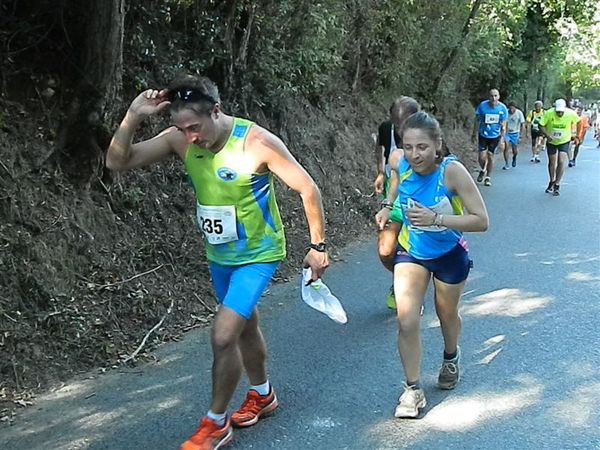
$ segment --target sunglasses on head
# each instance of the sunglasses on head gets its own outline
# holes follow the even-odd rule
[[[169,91],[168,96],[169,101],[172,102],[178,100],[185,102],[197,102],[203,100],[208,101],[214,104],[219,103],[209,95],[195,89],[191,89],[183,88],[185,89],[180,89]]]

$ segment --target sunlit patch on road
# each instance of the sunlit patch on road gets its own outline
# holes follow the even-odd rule
[[[156,365],[162,366],[175,363],[183,358],[183,355],[172,354],[170,355],[161,357],[156,363]]]
[[[575,259],[569,259],[563,262],[566,263],[564,264],[570,265],[586,263],[592,262],[600,260],[600,257],[587,257],[589,258]]]
[[[506,337],[506,335],[502,334],[501,335],[497,335],[490,338],[486,340],[483,344],[483,348],[477,352],[481,352],[485,351],[491,347],[500,343],[501,342],[505,341]]]
[[[568,365],[565,370],[566,375],[574,379],[580,379],[587,378],[600,379],[600,368],[594,364],[590,362],[579,362],[564,362]]]
[[[505,341],[507,335],[497,335],[488,339],[483,343],[483,347],[475,353],[482,353],[488,351],[493,347]],[[481,358],[476,364],[482,365],[486,365],[492,362],[496,357],[502,350],[504,348],[500,347],[492,351],[488,354]]]
[[[487,355],[477,362],[477,364],[482,365],[486,365],[492,362],[495,358],[502,350],[502,348],[498,348]]]
[[[78,438],[80,439],[75,439],[65,444],[54,447],[57,450],[83,450],[89,448],[92,442],[91,438]]]
[[[480,271],[475,270],[471,270],[471,271],[468,276],[467,282],[471,282],[482,278],[485,276],[485,273]]]
[[[583,272],[571,272],[565,276],[567,280],[583,282],[596,282],[600,281],[600,275],[593,275],[589,273]]]
[[[567,425],[574,428],[591,428],[597,433],[597,424],[600,418],[600,382],[597,382],[579,387],[572,391],[564,391],[565,398],[559,401],[550,409],[553,420],[563,426]]]
[[[82,382],[74,382],[58,389],[45,397],[49,400],[59,400],[72,397],[79,396],[84,396],[88,394],[94,387],[91,381],[87,380]]]
[[[486,316],[491,315],[511,317],[519,317],[528,314],[545,307],[554,298],[549,296],[543,296],[537,293],[524,291],[520,289],[510,288],[504,288],[485,294],[479,295],[464,303],[461,309],[461,314],[476,316]]]
[[[153,391],[158,391],[166,389],[168,387],[172,388],[173,386],[184,383],[193,381],[193,375],[179,376],[176,380],[171,380],[167,383],[158,383],[139,389],[130,392],[128,397],[138,398],[142,394],[147,393]]]
[[[78,419],[74,421],[78,427],[85,429],[91,429],[106,426],[117,421],[125,413],[126,409],[122,407],[109,411],[98,412],[93,414],[87,415]]]
[[[340,423],[339,422],[335,422],[333,419],[329,418],[323,418],[317,417],[311,424],[312,427],[317,428],[324,429],[328,429],[333,428],[340,425]]]
[[[600,256],[589,256],[581,255],[577,253],[572,253],[564,255],[557,257],[552,257],[539,261],[541,264],[546,265],[563,264],[567,265],[584,264],[600,260]]]
[[[152,409],[156,410],[157,411],[161,411],[174,408],[178,406],[182,403],[181,399],[167,399],[165,400],[157,403]]]
[[[378,439],[382,444],[375,448],[392,448],[385,445],[402,440],[405,444],[412,444],[426,439],[429,432],[461,432],[468,431],[491,421],[506,418],[534,405],[541,400],[544,388],[540,383],[529,380],[525,385],[509,391],[497,392],[482,392],[471,395],[451,396],[426,411],[425,416],[418,420],[408,420],[390,419],[375,425],[370,433],[373,438]]]
[[[470,429],[484,422],[518,412],[536,403],[541,397],[543,389],[538,385],[517,389],[512,392],[507,392],[491,394],[481,394],[473,396],[464,396],[451,398],[432,408],[423,420],[429,428],[444,431],[460,431]]]
[[[437,317],[430,320],[430,321],[426,323],[425,328],[429,329],[434,328],[439,328],[441,325],[439,320]]]

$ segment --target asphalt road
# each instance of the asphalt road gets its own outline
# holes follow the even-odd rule
[[[301,303],[298,282],[273,286],[263,300],[263,326],[270,350],[270,375],[282,405],[274,415],[250,429],[236,431],[232,449],[589,449],[600,447],[600,189],[600,152],[589,134],[576,168],[567,170],[559,198],[543,193],[547,183],[546,156],[541,164],[529,163],[530,154],[524,150],[515,169],[503,171],[499,162],[491,187],[482,189],[492,221],[489,232],[467,236],[475,264],[462,300],[463,332],[463,379],[455,391],[437,391],[435,381],[442,354],[441,336],[429,294],[422,323],[424,353],[422,378],[429,402],[424,418],[417,420],[400,420],[393,417],[403,378],[395,344],[397,331],[394,315],[386,308],[383,300],[391,279],[375,258],[374,239],[358,242],[328,270],[325,281],[346,307],[350,321],[344,326],[335,323]],[[175,449],[186,439],[208,407],[211,357],[207,330],[190,331],[183,341],[163,346],[155,352],[158,361],[137,368],[87,376],[41,398],[10,427],[0,428],[0,448],[5,450],[112,449]],[[244,380],[233,401],[234,406],[241,402],[246,385]]]

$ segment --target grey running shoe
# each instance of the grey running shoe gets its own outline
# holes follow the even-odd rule
[[[553,193],[551,193],[555,196],[559,196],[560,195],[560,191],[559,190],[560,186],[556,184],[554,186]]]
[[[509,169],[509,165],[507,164],[505,164],[502,168],[502,170],[507,170]]]
[[[490,177],[485,177],[484,182],[484,186],[491,186],[491,181]]]
[[[485,174],[485,171],[481,170],[480,170],[477,178],[477,182],[482,182],[484,178]]]
[[[399,403],[395,410],[394,416],[397,418],[418,418],[421,409],[425,408],[427,403],[423,389],[412,386],[405,385],[404,386],[404,391],[399,399]]]
[[[548,186],[545,191],[547,193],[553,193],[554,183],[554,182],[550,181],[552,182],[549,182]]]
[[[444,359],[439,373],[438,380],[438,388],[446,390],[454,389],[459,381],[460,377],[460,372],[459,365],[461,353],[460,347],[457,347],[457,354],[455,358],[451,360]]]

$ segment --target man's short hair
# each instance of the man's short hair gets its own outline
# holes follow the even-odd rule
[[[167,88],[171,102],[171,110],[175,112],[185,109],[190,109],[199,114],[209,114],[215,104],[220,103],[220,97],[217,85],[207,77],[188,74],[180,74],[170,82]]]
[[[390,115],[402,113],[404,115],[409,115],[420,111],[420,106],[418,102],[414,98],[406,96],[400,96],[393,101],[389,109]]]

